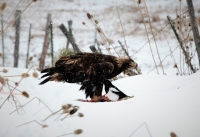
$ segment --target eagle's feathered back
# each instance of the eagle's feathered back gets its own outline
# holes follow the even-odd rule
[[[131,67],[137,67],[137,65],[132,59],[128,58],[119,58],[111,55],[107,55],[95,53],[76,53],[78,54],[61,57],[57,62],[56,61],[55,67],[45,69],[40,72],[43,73],[47,73],[42,76],[42,78],[46,77],[48,77],[39,84],[43,84],[49,81],[65,82],[72,83],[76,83],[80,82],[82,85],[81,89],[85,89],[86,94],[86,98],[88,96],[93,96],[93,89],[95,93],[98,88],[98,92],[102,92],[102,88],[104,80],[113,78],[119,74],[123,71]],[[101,94],[96,92],[97,96]]]

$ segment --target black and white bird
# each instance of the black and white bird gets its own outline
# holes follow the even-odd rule
[[[111,101],[117,101],[123,98],[130,97],[128,96],[121,91],[116,87],[108,80],[104,80],[106,81],[104,82],[106,95],[105,96]]]

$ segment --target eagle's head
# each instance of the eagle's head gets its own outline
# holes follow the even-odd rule
[[[117,59],[118,67],[124,70],[131,68],[136,69],[137,69],[137,65],[138,66],[136,62],[134,62],[131,58],[125,57],[120,57],[118,58]]]

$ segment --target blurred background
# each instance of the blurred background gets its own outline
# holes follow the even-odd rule
[[[187,75],[193,73],[187,62],[187,57],[196,71],[199,67],[197,55],[190,23],[190,19],[187,10],[187,5],[186,1],[176,0],[150,0],[146,1],[128,0],[101,0],[97,1],[91,0],[32,0],[1,0],[0,4],[7,3],[4,9],[1,8],[1,24],[0,45],[0,51],[1,55],[0,62],[0,66],[27,68],[33,65],[37,69],[41,70],[41,59],[44,60],[43,67],[44,68],[53,66],[56,60],[63,54],[70,54],[76,51],[63,33],[59,26],[63,24],[71,35],[73,40],[79,48],[81,52],[93,52],[91,46],[97,50],[96,52],[100,52],[104,54],[110,54],[123,57],[128,56],[137,62],[143,74],[156,74],[179,75]],[[200,0],[193,0],[193,2],[198,28],[200,25]],[[177,34],[179,35],[180,41],[177,38],[174,31],[171,26],[167,16],[171,17],[171,22],[175,28]],[[187,55],[184,54],[179,42],[182,42]],[[42,49],[46,45],[46,52]],[[91,17],[87,18],[89,14]]]

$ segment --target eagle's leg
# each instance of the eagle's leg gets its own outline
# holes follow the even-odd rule
[[[99,100],[102,96],[103,84],[99,83],[97,85],[96,83],[93,89],[94,91],[93,90],[93,95],[91,97],[91,102],[99,102]]]

